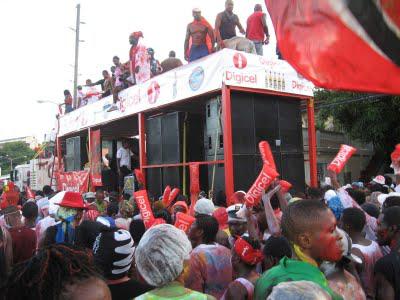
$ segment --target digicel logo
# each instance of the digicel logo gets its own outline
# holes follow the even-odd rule
[[[156,81],[152,81],[147,91],[148,99],[148,100],[150,104],[154,104],[158,98],[160,93],[160,86]]]
[[[229,81],[234,80],[237,84],[246,83],[251,83],[256,84],[257,82],[257,75],[254,74],[252,75],[245,74],[232,72],[230,71],[226,71],[225,77],[226,75],[226,80]]]
[[[239,69],[244,69],[247,65],[247,59],[245,55],[241,53],[236,53],[235,55],[234,53],[233,60],[234,66]]]

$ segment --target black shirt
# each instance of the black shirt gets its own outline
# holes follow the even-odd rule
[[[109,284],[108,286],[111,292],[112,298],[114,300],[129,300],[139,296],[153,289],[153,287],[141,283],[135,280],[131,279],[128,281],[116,284]]]
[[[236,25],[238,24],[239,20],[237,15],[235,14],[229,14],[225,11],[223,11],[221,17],[220,33],[222,40],[224,40],[229,39],[236,36]]]
[[[392,286],[394,290],[395,294],[395,299],[400,300],[400,253],[397,251],[392,251],[391,253],[379,259],[376,263],[374,269],[374,273],[381,273],[385,278]]]

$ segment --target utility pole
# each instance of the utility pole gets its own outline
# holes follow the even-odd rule
[[[77,4],[76,8],[77,8],[76,22],[75,33],[75,55],[74,74],[74,78],[73,97],[73,106],[76,107],[77,103],[77,92],[78,72],[78,64],[79,52],[79,48],[80,38],[79,40],[80,26],[81,22],[80,21],[80,4]]]

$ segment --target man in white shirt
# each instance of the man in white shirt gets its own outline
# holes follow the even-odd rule
[[[124,183],[124,177],[132,173],[131,166],[131,158],[133,154],[129,148],[129,144],[127,140],[122,141],[122,146],[117,152],[117,164],[119,179],[119,185],[121,190],[123,189]]]

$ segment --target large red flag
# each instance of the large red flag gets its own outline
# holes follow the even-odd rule
[[[280,51],[282,55],[298,72],[311,81],[317,86],[326,88],[392,94],[400,94],[400,1],[387,0],[265,0],[268,10],[273,22]]]

